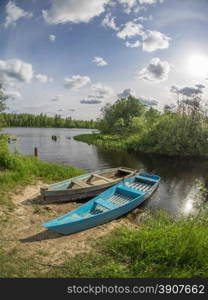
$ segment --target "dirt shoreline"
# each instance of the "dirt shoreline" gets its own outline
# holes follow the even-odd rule
[[[20,256],[25,257],[31,257],[40,263],[58,265],[77,254],[89,252],[92,250],[92,241],[97,239],[107,234],[120,225],[135,226],[129,219],[127,216],[102,225],[77,233],[70,235],[63,235],[50,231],[44,229],[41,224],[49,220],[57,217],[83,204],[75,202],[58,204],[44,204],[40,196],[40,187],[48,186],[39,181],[31,185],[16,190],[16,193],[10,194],[10,199],[15,205],[15,209],[9,213],[9,218],[1,230],[1,236],[0,245],[4,250],[9,251],[15,248]]]

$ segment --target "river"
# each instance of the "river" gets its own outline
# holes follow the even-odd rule
[[[196,178],[206,183],[208,179],[208,161],[178,160],[151,155],[137,154],[120,151],[110,151],[103,150],[93,145],[89,145],[85,143],[76,141],[73,138],[75,135],[92,132],[92,130],[86,129],[47,128],[3,128],[3,132],[16,135],[18,140],[10,142],[9,147],[11,152],[17,151],[21,154],[26,155],[34,155],[34,147],[37,147],[40,159],[50,162],[54,162],[65,165],[73,165],[88,171],[92,171],[112,167],[124,166],[139,169],[137,170],[156,174],[162,177],[161,183],[157,191],[149,201],[144,205],[150,208],[164,209],[174,214],[187,214],[193,210],[193,202],[196,192]],[[52,135],[58,136],[56,141],[52,140]]]

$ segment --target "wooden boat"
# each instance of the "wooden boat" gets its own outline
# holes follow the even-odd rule
[[[59,233],[66,234],[70,234],[93,227],[108,222],[121,216],[127,213],[135,208],[148,198],[149,198],[159,185],[160,177],[156,175],[153,175],[141,173],[130,178],[125,180],[125,183],[120,183],[108,189],[102,193],[78,208],[58,218],[43,224],[45,228]]]
[[[116,184],[121,181],[130,177],[134,175],[138,172],[137,170],[124,167],[119,167],[117,168],[107,169],[86,174],[79,176],[51,185],[46,188],[41,188],[41,194],[44,200],[49,203],[56,202],[62,202],[73,201],[93,197],[104,191],[106,189]]]

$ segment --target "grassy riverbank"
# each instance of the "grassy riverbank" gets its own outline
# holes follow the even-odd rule
[[[82,134],[72,137],[76,140],[90,144],[93,144],[103,149],[132,151],[136,153],[143,153],[156,154],[165,156],[170,157],[193,158],[206,159],[208,158],[208,153],[199,151],[200,152],[192,151],[185,151],[183,152],[179,149],[178,151],[172,150],[171,145],[168,146],[168,149],[166,146],[169,141],[170,140],[166,139],[167,142],[163,150],[159,147],[157,147],[157,143],[150,145],[148,143],[148,136],[135,135],[123,136],[125,135],[93,134]]]
[[[104,278],[122,277],[126,278],[131,277],[141,278],[150,277],[158,278],[163,277],[185,278],[202,277],[208,277],[207,251],[208,239],[207,214],[196,219],[187,219],[183,218],[176,221],[162,212],[150,216],[137,228],[133,228],[125,226],[120,226],[111,233],[104,236],[97,242],[95,238],[89,242],[92,244],[92,249],[72,257],[68,255],[63,263],[56,265],[53,263],[48,265],[46,260],[47,252],[43,249],[38,252],[35,256],[26,258],[21,255],[16,246],[8,253],[0,249],[0,277],[55,277],[59,278],[76,277]]]
[[[128,137],[124,138],[123,136],[117,135],[108,135],[93,133],[95,134],[84,134],[78,135],[73,137],[75,140],[85,142],[89,144],[93,144],[101,147],[105,149],[110,149],[127,150],[131,148],[130,145],[130,143],[133,137]]]
[[[176,221],[164,213],[160,212],[148,217],[146,221],[137,229],[130,229],[127,227],[120,227],[111,234],[104,238],[96,244],[94,253],[77,257],[64,263],[60,269],[52,270],[47,276],[62,277],[136,277],[140,278],[149,277],[174,277],[178,278],[183,277],[208,277],[207,251],[208,243],[207,213],[196,220],[191,218],[187,219],[183,218]]]
[[[44,182],[48,183],[80,175],[83,171],[75,167],[67,167],[63,166],[53,163],[48,163],[31,156],[24,156],[17,154],[10,154],[7,147],[6,140],[5,136],[1,135],[0,138],[0,204],[10,205],[10,202],[8,198],[8,192],[14,191],[16,187],[20,185],[24,186],[29,184],[35,180],[40,180]]]

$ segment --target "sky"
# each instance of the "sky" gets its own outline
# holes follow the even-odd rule
[[[208,95],[208,40],[207,36],[208,28],[208,0],[35,0],[0,0],[0,80],[9,99],[7,100],[8,112],[25,113],[46,113],[49,117],[59,113],[62,117],[69,117],[86,120],[99,118],[101,108],[107,103],[113,103],[119,98],[127,97],[131,95],[141,99],[145,105],[162,110],[165,105],[174,104],[178,95],[189,98],[193,95],[200,95],[205,103]]]

